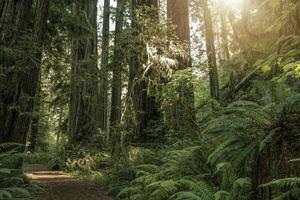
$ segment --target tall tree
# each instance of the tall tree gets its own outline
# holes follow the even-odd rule
[[[210,10],[208,6],[208,1],[206,0],[202,0],[203,13],[204,19],[205,29],[206,47],[206,51],[208,59],[209,72],[210,88],[211,96],[215,99],[219,99],[219,87],[218,74],[216,56],[214,40],[214,35],[212,18]]]
[[[69,116],[69,127],[70,141],[73,142],[82,142],[80,141],[88,142],[97,129],[97,97],[98,99],[97,90],[98,81],[97,72],[97,0],[77,0],[73,6],[73,15],[77,23],[75,25],[73,32],[74,34],[72,44],[72,58],[71,81],[70,107]]]
[[[11,1],[13,0],[3,0],[0,5],[0,42],[1,48],[0,53],[0,70],[3,74],[0,79],[0,142],[15,142],[25,144],[32,117],[34,106],[34,101],[38,84],[39,75],[42,57],[42,51],[44,42],[44,38],[46,30],[46,23],[48,14],[49,0],[37,0],[34,4],[32,0]]]
[[[182,43],[186,45],[185,50],[186,54],[177,58],[178,64],[178,70],[182,70],[187,69],[191,67],[190,50],[190,37],[189,14],[189,1],[183,0],[167,0],[167,14],[169,19],[175,27],[176,34],[179,39]],[[171,113],[171,128],[177,132],[182,136],[186,132],[193,127],[194,115],[194,91],[193,84],[189,80],[185,80],[184,83],[179,85],[176,89],[179,97],[176,101],[176,105],[172,105],[169,112]]]
[[[222,59],[223,60],[228,60],[230,58],[229,45],[228,36],[227,23],[226,14],[226,10],[224,6],[221,6],[219,17],[220,17],[221,35],[221,49],[222,55],[221,53]]]
[[[189,11],[189,1],[183,0],[168,0],[167,3],[167,13],[168,17],[175,26],[176,35],[177,35],[180,41],[185,42],[188,46],[186,50],[189,52],[190,50],[190,40]],[[179,69],[183,69],[189,67],[189,58],[185,58],[181,60],[179,60]]]
[[[99,104],[100,108],[99,115],[100,113],[99,120],[99,126],[103,132],[107,130],[108,106],[108,74],[109,52],[109,44],[110,22],[110,0],[105,0],[104,3],[103,20],[102,39],[101,54],[102,52],[101,57],[100,86],[100,102]]]
[[[40,109],[41,99],[41,79],[41,75],[39,78],[35,100],[34,108],[32,117],[30,130],[29,133],[29,143],[28,150],[32,152],[34,152],[35,151],[38,140],[39,134],[38,136],[39,130]]]
[[[132,49],[131,54],[130,62],[128,91],[131,98],[134,110],[134,115],[135,120],[133,129],[134,141],[136,142],[145,143],[148,137],[146,132],[147,126],[151,120],[157,120],[160,115],[158,111],[157,104],[155,97],[148,94],[148,85],[146,80],[141,80],[141,78],[144,73],[143,64],[147,62],[146,49],[145,44],[137,39],[139,35],[142,31],[139,25],[139,22],[137,18],[137,9],[144,6],[153,8],[152,13],[149,13],[149,18],[154,19],[155,23],[159,23],[158,16],[158,0],[132,0],[132,27],[134,31],[133,34],[135,41],[134,49]]]
[[[110,127],[111,139],[113,146],[118,145],[120,142],[120,135],[117,135],[117,128],[118,128],[120,124],[121,114],[121,108],[122,80],[122,65],[123,61],[122,56],[123,52],[122,47],[122,37],[123,25],[124,15],[123,17],[124,12],[125,0],[118,0],[117,3],[116,21],[115,30],[114,52],[112,64],[113,75],[112,84],[112,93],[111,108],[110,123]]]

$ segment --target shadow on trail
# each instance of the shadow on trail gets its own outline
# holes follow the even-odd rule
[[[85,181],[77,179],[61,171],[49,171],[45,166],[41,165],[25,165],[24,169],[32,181],[36,183],[41,186],[43,190],[38,196],[37,200],[112,200],[112,198],[106,195],[101,186]]]

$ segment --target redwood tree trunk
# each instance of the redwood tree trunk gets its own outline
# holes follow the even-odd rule
[[[221,29],[221,42],[222,60],[224,61],[228,60],[230,57],[229,47],[228,36],[227,23],[226,16],[226,12],[225,8],[222,8],[220,15]]]
[[[49,0],[38,0],[35,4],[30,0],[5,0],[0,2],[0,41],[1,49],[8,48],[12,52],[1,51],[0,58],[0,70],[5,74],[0,79],[0,142],[14,142],[22,144],[26,144],[27,135],[31,122],[34,105],[34,101],[36,93],[41,63],[46,23],[48,12]]]
[[[111,113],[110,118],[110,137],[111,143],[113,147],[113,151],[118,151],[116,147],[120,145],[121,141],[120,139],[121,137],[119,133],[120,132],[118,129],[120,125],[121,113],[121,109],[122,80],[122,60],[123,62],[122,55],[122,39],[121,35],[123,30],[123,18],[125,2],[124,0],[118,0],[117,3],[116,24],[115,29],[115,38],[114,51],[112,67],[113,71],[112,88]],[[119,153],[117,152],[112,152],[115,153]]]
[[[140,49],[145,49],[145,45],[140,41],[135,41],[137,48],[133,49],[131,53],[130,63],[128,91],[132,101],[134,111],[134,115],[135,120],[133,128],[133,138],[134,142],[140,143],[144,143],[148,141],[148,136],[146,130],[151,120],[157,120],[161,117],[158,111],[158,106],[156,100],[155,102],[155,97],[149,95],[147,90],[148,86],[147,82],[144,80],[140,80],[141,75],[143,72],[143,62],[145,62],[147,58],[143,55],[143,51]],[[137,37],[141,31],[136,18],[136,11],[139,6],[147,6],[152,7],[157,9],[153,15],[151,13],[151,17],[157,17],[157,24],[158,22],[158,0],[132,0],[132,27],[134,31],[134,36]],[[135,51],[139,48],[139,52]]]
[[[208,60],[209,73],[210,87],[211,97],[218,100],[219,98],[219,87],[218,74],[216,56],[214,41],[214,35],[212,19],[210,9],[209,9],[207,0],[202,0],[204,19],[205,27],[206,47],[207,54]]]
[[[102,48],[101,61],[100,82],[100,100],[99,107],[100,105],[99,118],[99,126],[102,131],[106,131],[107,129],[108,108],[108,75],[109,53],[109,48],[110,18],[110,0],[105,0],[104,3],[103,20],[102,41],[102,45],[101,50]]]
[[[69,119],[69,126],[70,142],[76,143],[81,142],[89,142],[92,136],[97,130],[97,100],[98,96],[97,93],[98,89],[97,64],[97,0],[77,0],[73,9],[73,14],[83,25],[88,27],[88,29],[84,29],[79,26],[72,30],[80,36],[73,39],[72,44],[72,58],[71,81],[70,108]]]
[[[175,100],[173,105],[171,105],[169,113],[171,114],[171,129],[175,130],[179,136],[183,136],[184,134],[193,130],[194,122],[194,87],[190,80],[186,80],[184,84],[179,85],[176,89],[179,97]],[[167,14],[172,23],[176,26],[175,30],[178,37],[181,42],[187,45],[186,51],[188,55],[187,57],[181,57],[177,58],[179,64],[178,69],[181,70],[187,69],[191,67],[190,50],[190,37],[189,14],[189,1],[185,0],[167,0]]]

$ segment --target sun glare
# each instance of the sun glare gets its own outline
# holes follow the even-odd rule
[[[241,8],[242,5],[244,0],[219,0],[219,3],[226,7],[237,8]]]

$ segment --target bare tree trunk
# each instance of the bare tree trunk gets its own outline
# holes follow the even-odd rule
[[[190,37],[189,16],[189,1],[187,0],[168,0],[167,3],[167,13],[168,17],[175,26],[175,30],[177,35],[180,40],[180,41],[184,42],[189,45],[188,46],[188,50],[187,48],[186,51],[190,52]],[[190,60],[186,58],[180,62],[179,70],[180,69],[184,69],[190,67]]]
[[[216,55],[214,41],[214,35],[212,19],[210,10],[208,6],[207,0],[202,0],[204,18],[205,28],[206,44],[206,48],[208,60],[209,72],[210,86],[211,96],[215,99],[219,100],[219,89],[218,72],[217,68]]]
[[[60,143],[62,130],[62,126],[63,112],[63,105],[61,102],[59,114],[59,119],[58,123],[57,132],[56,145],[58,146]]]
[[[107,110],[108,104],[108,74],[109,54],[109,48],[110,18],[110,0],[105,0],[104,3],[103,20],[102,41],[102,53],[101,58],[100,85],[100,108],[99,115],[100,113],[99,120],[99,126],[102,131],[107,131],[107,127],[108,109]]]
[[[122,81],[122,65],[123,61],[122,57],[122,39],[121,35],[123,30],[123,18],[125,2],[124,0],[118,0],[117,3],[116,24],[115,29],[115,38],[114,51],[112,67],[113,71],[112,88],[111,114],[110,117],[110,137],[111,143],[113,147],[113,151],[117,149],[116,146],[120,145],[121,141],[120,140],[121,137],[119,133],[118,129],[120,125],[121,113],[121,109]],[[119,152],[115,152],[113,153],[117,153]]]
[[[37,142],[38,144],[39,130],[39,123],[40,115],[41,97],[41,76],[40,74],[39,79],[34,105],[34,109],[32,117],[30,132],[29,137],[29,143],[28,150],[31,150],[29,151],[34,152],[36,148]]]
[[[230,57],[229,47],[228,36],[227,24],[226,15],[225,11],[226,12],[225,8],[222,8],[220,15],[221,29],[221,39],[222,55],[222,59],[224,60],[228,60]]]
[[[69,120],[69,127],[70,141],[74,143],[83,142],[89,142],[92,136],[97,130],[97,102],[98,94],[97,96],[98,87],[97,89],[98,82],[97,71],[98,73],[97,64],[97,0],[79,0],[74,5],[73,15],[83,24],[90,28],[89,30],[79,27],[73,32],[77,32],[80,36],[84,35],[86,37],[77,37],[72,40],[72,58],[71,81],[70,107]]]
[[[9,1],[3,1],[0,5],[0,45],[4,47],[12,49],[12,54],[5,55],[5,52],[1,52],[1,67],[6,77],[0,80],[0,142],[15,142],[25,144],[32,117],[32,113],[34,108],[34,100],[38,84],[44,39],[46,23],[48,12],[49,0],[38,0],[35,4],[34,11],[32,0],[11,0]],[[28,52],[29,48],[33,51]],[[14,52],[17,48],[18,52]]]

